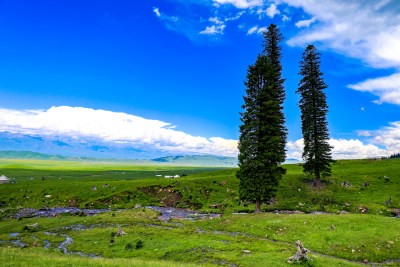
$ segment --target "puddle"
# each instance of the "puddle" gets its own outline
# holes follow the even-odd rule
[[[162,214],[158,217],[162,220],[166,221],[170,219],[171,218],[180,218],[192,220],[200,219],[205,218],[212,218],[217,217],[220,215],[218,214],[204,214],[189,210],[171,207],[148,206],[147,206],[145,207],[156,211],[161,213]]]
[[[11,233],[8,235],[13,236],[17,236],[21,233]]]

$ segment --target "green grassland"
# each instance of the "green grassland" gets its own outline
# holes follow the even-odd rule
[[[22,249],[12,243],[0,243],[0,262],[2,266],[25,266],[30,263],[42,266],[64,265],[73,266],[178,266],[182,264],[257,266],[287,266],[286,259],[296,251],[295,242],[300,239],[305,246],[312,251],[310,266],[354,266],[366,261],[395,266],[400,258],[400,219],[394,218],[400,207],[400,161],[396,159],[378,161],[366,160],[339,160],[333,167],[333,173],[325,187],[321,191],[310,186],[299,165],[285,165],[287,172],[282,179],[274,202],[262,206],[263,211],[286,210],[302,214],[234,214],[238,212],[251,212],[255,205],[239,203],[238,194],[238,182],[235,176],[236,169],[154,166],[136,166],[95,163],[84,165],[80,162],[10,160],[0,160],[0,174],[15,178],[16,184],[0,184],[0,240],[5,241],[19,240],[29,245]],[[82,217],[65,214],[49,218],[4,219],[19,208],[42,208],[43,206],[52,207],[110,208],[117,210],[90,217]],[[134,208],[136,204],[147,205],[164,205],[195,209],[205,212],[220,212],[212,206],[216,204],[227,206],[221,218],[193,220],[176,219],[165,222],[160,220],[155,211],[144,208]],[[101,255],[100,260],[74,255],[64,255],[56,247],[65,240],[65,234],[75,241],[65,247],[70,251],[77,251],[87,254]],[[127,234],[109,243],[120,225]],[[184,174],[189,176],[173,179],[159,178],[154,175]],[[24,226],[39,223],[39,228],[32,231],[23,230]],[[76,225],[87,226],[87,230],[75,230],[67,227]],[[140,240],[144,242],[143,248],[136,249],[135,244]],[[307,214],[313,211],[324,211],[330,214]],[[392,199],[391,207],[384,204],[390,195]],[[342,187],[341,182],[350,181],[351,187]],[[52,244],[48,250],[43,249],[47,241]],[[91,191],[93,184],[98,190]],[[21,233],[11,237],[10,233]],[[38,247],[31,246],[37,241]],[[362,186],[365,181],[370,186]],[[43,175],[47,180],[41,181]],[[330,230],[332,224],[335,230]]]

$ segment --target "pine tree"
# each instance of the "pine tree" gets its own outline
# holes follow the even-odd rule
[[[281,63],[281,48],[279,45],[283,38],[275,24],[271,24],[264,36],[264,50],[262,54],[258,56],[254,65],[249,66],[246,80],[244,84],[247,88],[243,106],[244,112],[241,113],[241,120],[243,124],[240,126],[239,151],[239,169],[237,173],[237,177],[240,181],[239,190],[240,199],[246,201],[255,202],[255,212],[259,214],[261,202],[268,201],[274,196],[280,179],[285,170],[278,165],[285,161],[286,129],[284,125],[285,121],[283,110],[283,103],[285,98],[284,81],[281,77],[282,68]]]
[[[308,45],[303,55],[300,65],[301,69],[299,74],[303,77],[299,83],[299,87],[296,93],[300,93],[301,99],[299,105],[301,112],[302,129],[304,144],[303,158],[306,162],[303,166],[303,171],[315,176],[314,185],[321,188],[321,176],[328,176],[331,172],[331,163],[333,162],[331,154],[332,147],[328,144],[329,136],[327,124],[327,117],[328,108],[326,96],[323,90],[327,88],[322,76],[324,75],[320,70],[320,53],[318,53],[314,45]]]

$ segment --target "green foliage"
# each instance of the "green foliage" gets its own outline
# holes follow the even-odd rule
[[[137,241],[135,246],[137,250],[138,249],[141,249],[144,245],[144,243],[141,239]]]
[[[326,116],[328,111],[328,107],[325,94],[323,90],[327,88],[322,76],[320,69],[320,55],[316,50],[315,46],[309,45],[303,54],[303,59],[300,63],[301,70],[299,74],[303,77],[300,82],[297,92],[301,97],[299,104],[301,112],[302,129],[304,144],[303,159],[306,161],[303,166],[305,172],[315,175],[317,182],[323,176],[327,176],[331,174],[331,168],[330,164],[333,162],[331,154],[332,146],[329,145],[329,136]]]
[[[134,247],[132,243],[127,243],[125,247],[125,251],[126,250],[130,251],[133,250]]]
[[[245,86],[247,87],[245,96],[241,121],[244,123],[240,126],[239,151],[239,170],[237,173],[237,177],[240,181],[239,193],[242,200],[255,202],[259,205],[262,202],[267,201],[274,196],[279,181],[283,173],[282,167],[277,166],[285,160],[286,129],[284,125],[285,121],[283,110],[283,103],[285,98],[284,81],[281,77],[282,68],[281,63],[281,48],[279,45],[283,38],[276,25],[271,24],[264,36],[264,49],[263,54],[259,55],[254,65],[249,66]]]

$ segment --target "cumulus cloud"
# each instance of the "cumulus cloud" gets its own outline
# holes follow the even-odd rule
[[[223,30],[224,30],[226,26],[224,25],[213,25],[211,26],[207,26],[204,30],[199,33],[201,34],[208,35],[223,34]]]
[[[297,28],[308,27],[314,22],[316,21],[316,19],[314,16],[313,18],[306,20],[301,20],[296,23],[295,24],[295,25]]]
[[[398,1],[382,0],[372,0],[368,1],[358,0],[277,0],[276,3],[281,4],[286,4],[292,7],[300,8],[313,17],[311,21],[307,20],[296,23],[297,27],[310,27],[293,37],[289,39],[287,43],[292,46],[303,46],[310,43],[320,42],[325,47],[347,56],[360,59],[370,66],[376,68],[396,68],[400,71],[400,54],[394,51],[400,51],[400,28],[398,23],[400,8]],[[375,81],[370,80],[358,85],[356,90],[363,90],[371,92],[379,96],[383,102],[396,104],[400,104],[400,89],[398,81],[398,74]],[[371,86],[389,80],[396,82],[396,88],[380,87],[371,88]],[[314,20],[319,22],[310,25]]]
[[[267,27],[260,27],[260,28],[257,26],[253,26],[255,27],[250,28],[247,33],[247,35],[250,35],[255,33],[260,34],[261,34],[266,31],[267,31]]]
[[[348,140],[344,139],[330,139],[328,143],[333,146],[332,155],[334,159],[358,159],[374,157],[380,157],[387,156],[393,154],[393,150],[389,149],[383,149],[373,144],[365,144],[357,139],[352,139]],[[289,141],[287,144],[288,151],[287,158],[301,160],[302,158],[303,147],[304,147],[303,139],[300,139],[296,141]]]
[[[106,142],[126,143],[132,145],[146,146],[152,149],[156,149],[174,151],[181,153],[197,153],[229,156],[233,156],[237,155],[237,140],[227,140],[219,137],[207,138],[188,134],[181,131],[174,130],[171,124],[157,120],[151,120],[136,116],[124,113],[78,107],[59,106],[61,107],[53,107],[47,110],[22,110],[24,111],[5,109],[0,109],[0,132],[6,132],[45,136],[66,136],[77,140],[89,138],[97,139]]]
[[[369,92],[379,97],[379,100],[375,100],[374,103],[381,104],[384,102],[389,103],[400,105],[400,73],[399,73],[386,77],[377,78],[373,79],[369,79],[363,82],[357,83],[359,84],[348,85],[349,88],[363,92]]]
[[[374,142],[381,145],[386,147],[386,148],[394,153],[390,153],[392,154],[400,152],[400,121],[396,121],[398,122],[391,122],[388,126],[376,131],[371,132],[371,136],[375,136],[373,138],[373,142]]]
[[[230,4],[236,7],[236,8],[245,9],[263,5],[263,0],[213,0],[214,4],[217,5]]]
[[[275,4],[271,4],[268,8],[264,10],[261,8],[257,10],[257,14],[261,16],[261,18],[264,14],[271,18],[272,18],[276,15],[280,14],[280,12],[276,5]]]

